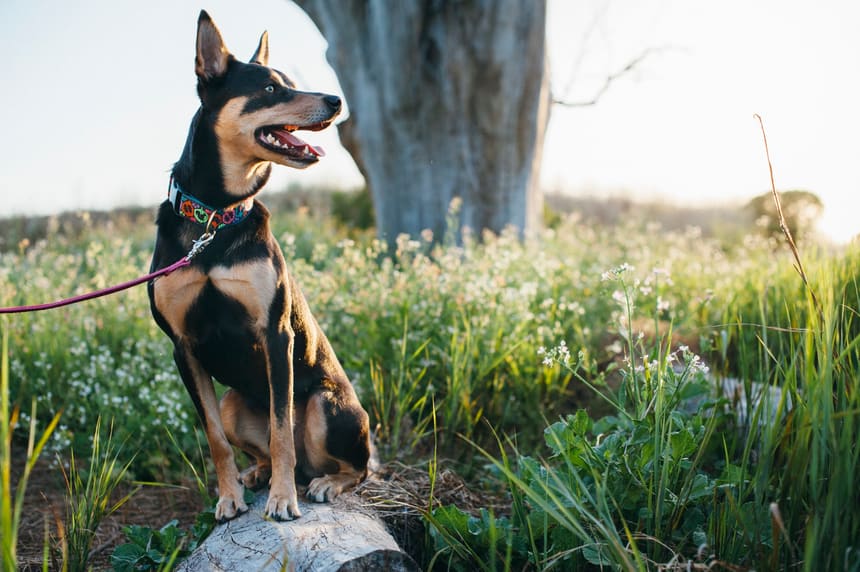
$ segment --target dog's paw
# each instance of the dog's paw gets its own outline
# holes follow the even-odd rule
[[[257,491],[268,485],[271,477],[271,467],[269,466],[260,467],[259,465],[253,465],[241,473],[238,480],[247,488],[253,491]]]
[[[265,514],[272,519],[279,521],[283,521],[292,520],[301,517],[301,513],[298,507],[297,496],[295,492],[291,494],[277,494],[271,490],[265,508]]]
[[[334,500],[335,498],[355,484],[355,477],[339,473],[337,474],[329,474],[313,479],[310,483],[307,490],[306,496],[317,503],[321,503]]]
[[[249,509],[243,499],[243,494],[240,488],[238,495],[225,495],[220,497],[215,508],[215,518],[217,522],[222,523],[235,518]]]

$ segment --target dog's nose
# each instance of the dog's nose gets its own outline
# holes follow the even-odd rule
[[[326,95],[323,99],[328,106],[335,111],[340,110],[342,103],[341,99],[337,96],[333,95]]]

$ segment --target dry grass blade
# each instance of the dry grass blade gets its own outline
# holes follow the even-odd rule
[[[418,516],[427,510],[432,484],[426,469],[394,462],[381,467],[377,473],[362,483],[357,490],[367,506],[372,506],[384,517],[390,515],[402,516],[405,512]],[[446,469],[438,471],[431,507],[454,505],[466,512],[478,514],[481,508],[489,508],[497,514],[506,514],[510,509],[509,503],[504,500],[503,495],[476,492],[470,489],[462,478],[452,471]]]
[[[482,509],[488,509],[496,515],[507,515],[510,510],[510,504],[501,492],[495,494],[471,490],[465,481],[451,470],[444,469],[437,472],[435,482],[432,483],[426,467],[411,466],[396,462],[384,465],[358,487],[357,492],[361,498],[363,506],[373,509],[382,519],[389,531],[404,550],[415,556],[426,549],[424,516],[437,507],[453,505],[460,509],[473,515],[478,515]]]
[[[773,171],[766,134],[762,119],[760,115],[756,113],[753,117],[759,122],[762,134],[769,171],[772,193],[778,216],[778,220],[780,228],[786,238],[795,260],[795,268],[811,296],[817,312],[820,322],[823,323],[823,311],[816,295],[814,291],[810,285],[800,257],[799,251],[785,220],[779,194],[776,189]]]

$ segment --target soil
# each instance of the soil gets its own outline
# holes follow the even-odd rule
[[[173,519],[177,519],[183,529],[189,528],[198,513],[204,508],[197,492],[189,483],[178,488],[146,486],[137,491],[121,509],[103,521],[99,527],[92,547],[90,565],[93,570],[111,570],[110,557],[115,547],[126,542],[122,527],[132,524],[143,525],[159,528]],[[27,572],[41,571],[46,535],[52,551],[51,570],[61,569],[58,551],[61,525],[64,520],[66,488],[61,470],[54,463],[40,459],[30,476],[19,526],[18,549],[19,570]],[[20,464],[12,469],[12,484],[17,483],[23,468]],[[116,498],[121,498],[130,491],[127,485],[123,490],[117,491]]]
[[[424,469],[393,462],[382,466],[355,490],[369,509],[374,509],[402,549],[419,562],[426,561],[425,533],[421,515],[433,490],[434,506],[453,504],[466,511],[476,515],[481,508],[489,508],[499,515],[506,514],[510,507],[505,495],[471,489],[462,478],[451,470],[440,470],[434,484]],[[205,508],[196,487],[190,482],[176,487],[147,486],[140,488],[122,508],[102,522],[96,534],[89,563],[91,571],[111,570],[110,557],[116,547],[127,542],[121,528],[134,524],[159,528],[175,518],[183,530],[189,530],[199,512]],[[55,464],[41,459],[30,476],[19,528],[18,549],[19,571],[32,572],[41,571],[46,535],[52,552],[51,570],[61,570],[59,532],[63,525],[66,502],[66,488],[62,472]],[[16,484],[23,467],[20,460],[12,471],[12,482]],[[121,498],[130,491],[129,485],[115,493],[115,498]],[[440,461],[442,467],[449,463]]]

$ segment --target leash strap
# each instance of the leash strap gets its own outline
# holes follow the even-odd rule
[[[198,255],[215,237],[216,229],[209,230],[212,220],[211,215],[206,230],[193,244],[187,255],[171,265],[140,277],[117,285],[65,299],[42,304],[4,308],[0,308],[0,314],[22,313],[46,310],[65,306],[115,293],[158,278],[190,264],[192,259]]]
[[[110,287],[65,299],[42,304],[4,308],[0,308],[0,314],[21,313],[39,311],[61,307],[92,299],[101,297],[121,291],[170,273],[189,264],[191,259],[184,257],[169,266],[157,271],[135,279]]]

